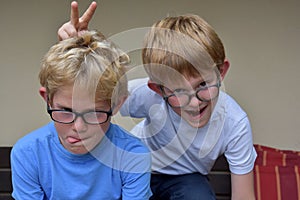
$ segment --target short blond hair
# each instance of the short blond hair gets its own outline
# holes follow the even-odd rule
[[[202,68],[207,68],[214,67],[224,62],[225,58],[225,51],[221,40],[211,26],[204,20],[196,15],[188,14],[175,17],[168,17],[155,23],[147,34],[144,40],[144,44],[142,52],[142,56],[144,67],[150,78],[154,81],[164,80],[168,77],[172,76],[172,73],[179,73],[186,76],[195,76],[199,75],[199,71]],[[165,71],[164,66],[170,69]],[[164,78],[163,78],[166,74],[168,75]]]
[[[128,96],[127,83],[125,72],[126,65],[129,64],[129,56],[115,46],[112,42],[108,41],[101,32],[93,31],[87,31],[83,36],[71,38],[64,40],[51,47],[42,60],[42,66],[39,74],[40,84],[46,88],[49,100],[52,100],[54,94],[62,86],[70,84],[77,84],[81,87],[88,90],[91,97],[95,97],[95,101],[102,100],[113,100],[113,96],[118,97],[121,95]]]

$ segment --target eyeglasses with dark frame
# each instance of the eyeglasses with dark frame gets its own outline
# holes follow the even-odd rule
[[[70,124],[74,122],[79,117],[81,117],[86,124],[87,124],[95,125],[102,124],[108,121],[109,117],[112,116],[112,109],[111,109],[108,111],[102,111],[98,110],[94,111],[90,111],[79,113],[77,112],[60,109],[51,109],[50,105],[47,102],[47,111],[53,121],[64,124]]]
[[[216,84],[207,86],[199,87],[201,88],[196,89],[196,91],[192,93],[188,93],[187,91],[176,91],[178,90],[173,91],[161,85],[160,86],[163,95],[163,99],[172,107],[177,108],[181,108],[187,106],[190,102],[192,97],[196,96],[198,100],[205,102],[208,102],[216,98],[219,94],[219,88],[221,87],[221,83],[219,79],[218,78],[218,82]],[[166,94],[169,93],[173,93],[169,95]]]

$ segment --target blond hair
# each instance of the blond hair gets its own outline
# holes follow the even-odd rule
[[[155,81],[165,80],[168,77],[172,76],[172,73],[179,73],[186,76],[195,76],[199,75],[199,70],[206,68],[208,69],[223,63],[225,58],[225,51],[222,42],[215,31],[213,29],[205,20],[196,15],[189,14],[176,17],[168,17],[159,21],[154,24],[146,36],[144,42],[144,47],[142,51],[142,56],[144,67],[150,78]],[[162,77],[167,74],[170,76]]]
[[[39,74],[40,84],[46,88],[49,100],[51,100],[56,91],[62,86],[70,84],[75,84],[88,90],[91,97],[95,97],[95,101],[102,100],[110,100],[121,95],[128,95],[127,86],[127,80],[125,74],[125,67],[129,62],[129,57],[112,43],[105,38],[100,32],[94,31],[88,31],[83,36],[71,38],[60,42],[50,48],[48,52],[43,58],[41,70]]]

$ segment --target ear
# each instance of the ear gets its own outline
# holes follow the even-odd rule
[[[230,64],[228,60],[226,59],[225,59],[223,64],[220,66],[219,65],[220,76],[222,81],[223,81],[228,70],[230,66]]]
[[[148,87],[155,92],[161,96],[162,96],[162,92],[159,84],[156,83],[150,80],[148,80]]]
[[[39,92],[40,96],[45,100],[46,103],[48,100],[48,96],[46,90],[46,88],[44,87],[40,87]]]
[[[127,98],[127,96],[123,95],[125,96],[120,97],[120,98],[117,103],[118,104],[113,105],[112,111],[112,115],[115,115],[120,109],[122,105],[123,105]]]

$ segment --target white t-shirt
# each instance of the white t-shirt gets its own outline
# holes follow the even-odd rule
[[[219,98],[211,117],[208,123],[203,128],[193,128],[167,105],[163,98],[150,89],[147,85],[148,78],[129,81],[129,87],[130,95],[121,109],[121,115],[145,119],[134,127],[131,132],[143,140],[152,153],[152,173],[175,174],[184,174],[198,172],[202,174],[208,174],[213,166],[216,160],[221,154],[225,154],[230,167],[230,171],[235,174],[245,174],[249,172],[253,169],[255,160],[257,155],[253,146],[251,127],[247,115],[237,103],[230,96],[223,92],[220,92]]]

